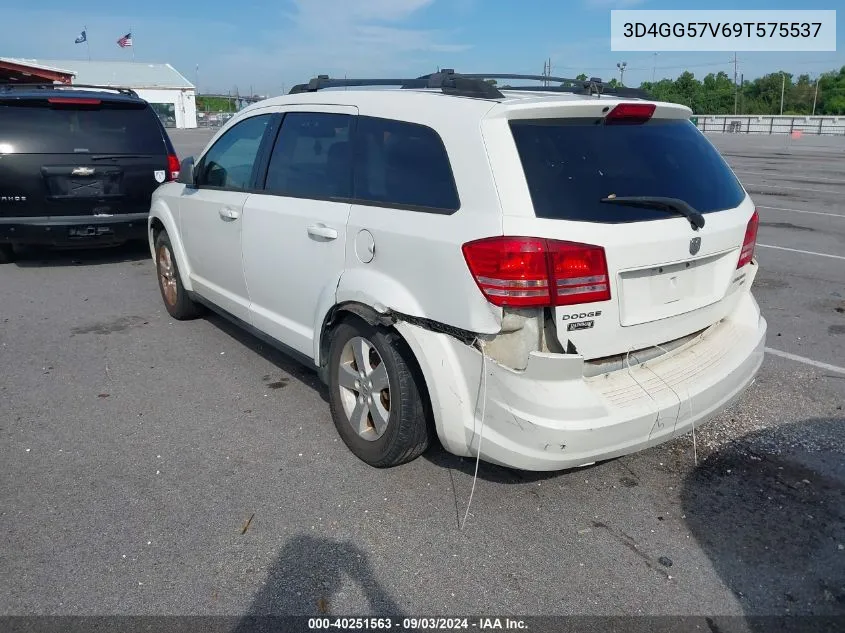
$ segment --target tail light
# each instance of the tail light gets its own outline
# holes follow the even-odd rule
[[[605,120],[607,123],[620,122],[640,122],[649,120],[653,115],[656,109],[656,105],[647,103],[621,103],[616,106],[606,115]]]
[[[470,271],[483,294],[493,305],[517,307],[539,307],[568,305],[609,300],[610,294],[608,273],[604,249],[597,246],[538,238],[505,236],[482,239],[465,244],[462,250]]]
[[[175,181],[178,179],[180,172],[180,163],[177,156],[173,154],[167,156],[167,174],[166,181]]]
[[[756,208],[754,213],[748,222],[742,248],[737,266],[737,269],[741,268],[747,264],[753,259],[759,221],[759,214]]]

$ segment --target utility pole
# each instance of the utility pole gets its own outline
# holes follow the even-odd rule
[[[195,88],[197,93],[199,93],[199,64],[196,64],[195,73]]]
[[[652,79],[652,83],[653,85],[655,81],[656,71],[656,64],[658,53],[654,51],[653,56],[653,68]]]
[[[782,71],[781,73],[782,77],[782,88],[780,104],[780,115],[783,115],[784,96],[785,90],[785,75]]]
[[[814,95],[813,102],[812,114],[814,117],[815,113],[818,91],[819,78],[817,78]]]
[[[735,100],[734,115],[737,115],[738,99],[739,91],[737,85],[737,57],[735,51],[733,60],[734,68],[734,74],[735,96]]]
[[[624,74],[627,64],[627,62],[623,61],[618,63],[617,64],[617,68],[619,69],[620,75],[620,85],[624,87]]]

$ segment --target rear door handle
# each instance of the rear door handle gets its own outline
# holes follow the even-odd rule
[[[329,240],[333,240],[337,238],[338,234],[337,230],[320,223],[307,226],[307,234],[312,237],[317,237]]]
[[[230,221],[237,220],[240,216],[240,212],[238,209],[231,207],[224,207],[219,210],[219,214],[221,218],[225,221]]]

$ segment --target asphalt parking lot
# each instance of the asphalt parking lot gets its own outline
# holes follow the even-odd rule
[[[845,615],[845,411],[845,275],[845,139],[713,136],[714,140],[750,191],[762,214],[757,253],[761,269],[754,291],[769,322],[769,352],[756,382],[731,410],[698,431],[695,455],[691,437],[614,461],[563,473],[533,474],[482,465],[468,524],[458,529],[472,486],[473,463],[434,449],[408,466],[376,471],[356,459],[337,438],[323,390],[313,374],[214,316],[191,322],[174,322],[163,308],[149,254],[143,247],[77,252],[32,252],[0,270],[0,572],[7,579],[0,595],[0,614],[442,614],[721,614],[725,615],[790,614]],[[172,132],[180,157],[199,152],[211,133],[201,130]]]

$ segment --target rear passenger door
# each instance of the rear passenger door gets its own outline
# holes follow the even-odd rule
[[[253,325],[284,344],[309,357],[314,357],[315,321],[321,305],[333,305],[336,287],[344,267],[346,232],[352,187],[351,140],[357,108],[342,106],[310,106],[286,109],[267,166],[261,192],[250,196],[244,208],[243,239],[243,264],[250,297],[250,312]]]

